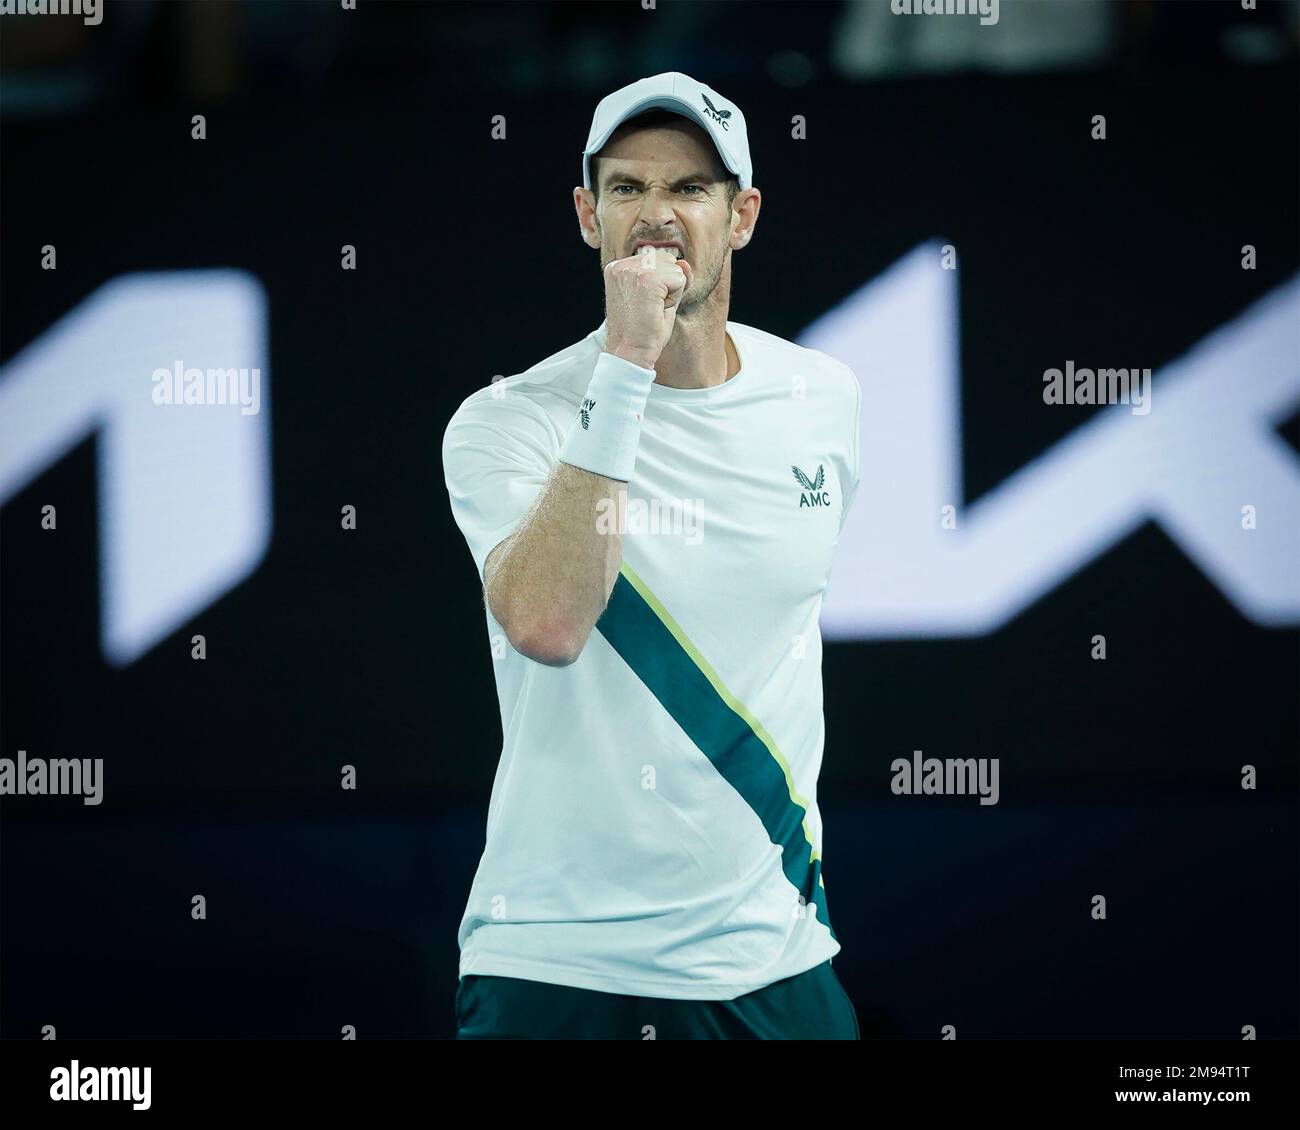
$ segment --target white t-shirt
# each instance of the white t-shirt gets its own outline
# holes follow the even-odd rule
[[[809,969],[838,953],[821,872],[822,825],[815,798],[824,740],[819,615],[840,530],[858,482],[859,385],[850,368],[828,356],[742,324],[726,322],[742,368],[722,385],[701,390],[651,385],[624,516],[623,565],[607,607],[576,662],[549,667],[517,654],[488,612],[504,742],[489,804],[486,843],[458,934],[461,974],[499,975],[624,994],[680,999],[730,999]],[[452,510],[481,574],[489,552],[515,530],[544,485],[577,413],[605,339],[604,322],[584,339],[523,372],[472,393],[453,415],[443,439],[443,461]]]

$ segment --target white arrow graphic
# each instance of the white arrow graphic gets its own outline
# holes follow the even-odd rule
[[[1244,616],[1264,626],[1300,624],[1300,460],[1274,430],[1300,403],[1300,279],[1291,280],[1154,374],[1150,414],[1134,415],[1126,404],[1108,407],[967,507],[962,490],[956,271],[942,269],[939,242],[921,246],[802,334],[799,341],[846,362],[857,373],[863,389],[860,486],[840,543],[821,623],[827,639],[975,635],[995,630],[1150,519],[1156,521]],[[957,508],[957,528],[941,527],[942,507]],[[1257,528],[1243,529],[1242,507],[1255,507]],[[1141,359],[1104,359],[1102,365],[1147,367]],[[1134,582],[1159,586],[1155,575]],[[1042,395],[1036,381],[1025,394]]]
[[[255,278],[238,271],[198,271],[130,275],[108,282],[0,369],[0,504],[6,501],[93,432],[99,431],[98,480],[103,654],[114,666],[129,664],[248,575],[263,557],[271,530],[269,409],[265,294]],[[153,399],[155,369],[171,369],[178,359],[186,367],[261,370],[260,412],[242,415],[239,404],[159,405]]]

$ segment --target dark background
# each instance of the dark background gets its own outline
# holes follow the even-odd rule
[[[6,503],[0,515],[0,756],[105,758],[105,802],[9,796],[0,801],[0,1023],[4,1036],[222,1037],[411,1037],[452,1035],[457,926],[480,850],[501,733],[477,575],[447,506],[439,449],[447,417],[475,387],[527,367],[588,333],[603,317],[598,257],[579,240],[571,199],[594,102],[617,86],[658,70],[685,69],[743,107],[764,206],[754,244],[735,258],[732,319],[790,338],[923,241],[937,237],[960,248],[964,483],[972,501],[1089,418],[1042,405],[1041,371],[1066,356],[1172,359],[1295,274],[1300,254],[1295,6],[1264,5],[1243,39],[1238,3],[1094,5],[1106,34],[1096,55],[1061,65],[1028,53],[996,67],[956,52],[941,68],[898,57],[873,69],[836,62],[849,4],[660,4],[434,6],[362,2],[356,13],[330,3],[216,5],[227,23],[188,4],[108,4],[103,24],[51,45],[15,17],[0,20],[0,362],[113,277],[130,272],[233,266],[257,276],[269,296],[274,528],[268,556],[248,579],[129,667],[111,668],[100,655],[94,439],[82,444]],[[1159,529],[1150,523],[997,632],[980,637],[826,645],[826,760],[819,790],[840,974],[868,1035],[934,1038],[947,1023],[962,1037],[1232,1038],[1251,1023],[1263,1038],[1298,1036],[1297,781],[1300,669],[1297,632],[1249,623]],[[915,750],[1001,759],[1002,802],[891,796],[889,762]],[[1106,625],[1110,658],[1092,662],[1086,640]],[[1018,9],[1006,0],[992,35],[1010,33]],[[57,537],[38,528],[45,503],[60,512]],[[339,790],[341,765],[357,766],[359,791]],[[38,269],[44,243],[59,247],[58,271]],[[209,920],[190,921],[193,893],[208,896]],[[341,244],[357,246],[358,270],[339,270]],[[1242,764],[1259,767],[1258,791],[1239,788]],[[208,140],[191,141],[189,118],[207,114]],[[807,115],[808,140],[789,139],[791,115]],[[1109,920],[1090,920],[1092,895],[1107,895]],[[1242,244],[1259,248],[1258,270],[1240,270]],[[357,506],[358,530],[339,529],[341,505]],[[491,140],[491,115],[507,116],[508,141]],[[1107,115],[1109,140],[1089,139],[1095,113]],[[189,658],[193,633],[207,635],[208,659]],[[1300,450],[1296,416],[1281,431]]]

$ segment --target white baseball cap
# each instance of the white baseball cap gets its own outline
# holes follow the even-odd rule
[[[628,119],[647,110],[661,108],[684,116],[700,125],[710,135],[726,168],[736,175],[741,189],[752,188],[752,169],[745,119],[741,110],[709,87],[680,72],[665,72],[630,84],[604,97],[597,105],[583,156],[583,185],[591,190],[590,158],[604,146],[617,127]]]

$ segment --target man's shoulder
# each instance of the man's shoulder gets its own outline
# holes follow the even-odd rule
[[[833,383],[855,399],[859,393],[858,380],[852,369],[845,363],[820,350],[791,341],[756,327],[728,321],[728,329],[740,338],[742,348],[748,346],[751,351],[757,350],[764,361],[778,364],[784,369],[794,368]]]

